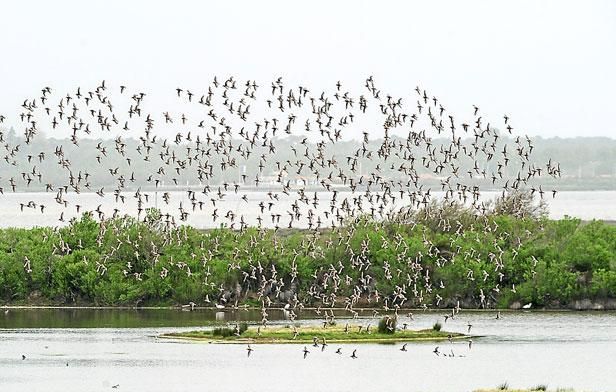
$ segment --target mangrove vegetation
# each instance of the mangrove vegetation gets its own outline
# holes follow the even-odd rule
[[[171,305],[193,303],[199,306],[280,305],[338,307],[360,306],[421,307],[507,308],[532,303],[533,307],[559,308],[570,307],[578,301],[607,301],[616,298],[616,227],[599,221],[583,222],[578,219],[549,220],[539,211],[511,214],[505,202],[479,217],[459,205],[438,205],[438,214],[417,211],[385,222],[359,218],[343,227],[311,231],[250,228],[240,231],[223,228],[204,231],[185,226],[169,226],[157,210],[149,210],[146,218],[140,220],[127,216],[98,221],[87,213],[63,228],[0,229],[0,301],[5,304],[118,305]],[[397,295],[403,286],[410,295]]]

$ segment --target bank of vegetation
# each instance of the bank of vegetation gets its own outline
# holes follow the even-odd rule
[[[5,304],[122,305],[172,305],[193,302],[199,306],[219,304],[261,305],[260,299],[267,297],[275,304],[319,306],[324,298],[336,298],[341,308],[358,287],[363,289],[357,304],[363,307],[383,305],[402,286],[408,291],[402,307],[414,307],[428,304],[441,307],[502,308],[531,303],[533,308],[556,308],[577,307],[581,300],[599,307],[616,299],[616,227],[599,221],[583,222],[578,219],[547,220],[544,216],[525,216],[497,208],[479,218],[460,206],[442,207],[438,215],[415,212],[411,218],[382,222],[360,219],[347,227],[318,231],[279,231],[251,228],[241,232],[224,228],[202,231],[189,227],[167,227],[157,211],[149,211],[146,220],[122,217],[99,222],[87,214],[64,228],[0,229],[0,301]],[[341,280],[336,288],[331,279],[331,267],[341,271]],[[366,261],[362,270],[352,266],[360,253]],[[495,273],[494,257],[502,259],[502,269]],[[421,265],[420,274],[416,268],[418,259]],[[442,226],[444,216],[450,224]]]

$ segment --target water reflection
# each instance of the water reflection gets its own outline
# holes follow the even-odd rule
[[[59,308],[55,309],[12,309],[0,319],[0,328],[128,328],[151,327],[174,327],[210,325],[217,322],[234,321],[249,321],[257,319],[260,315],[258,311],[252,310],[217,312],[210,310],[181,311],[174,309],[82,309]]]

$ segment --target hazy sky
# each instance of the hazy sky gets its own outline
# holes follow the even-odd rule
[[[264,85],[280,75],[288,81],[319,88],[341,80],[360,89],[366,76],[373,75],[383,90],[411,97],[416,84],[440,98],[451,112],[466,113],[477,103],[488,118],[501,119],[504,113],[510,114],[523,133],[546,136],[576,136],[599,135],[616,137],[614,118],[616,111],[616,1],[407,1],[300,1],[227,1],[223,2],[141,1],[6,1],[0,14],[0,113],[14,116],[24,98],[36,95],[43,85],[71,92],[75,87],[92,88],[103,79],[115,84],[124,84],[142,91],[166,92],[157,99],[172,95],[176,86],[203,89],[214,76],[234,75],[240,79],[256,79]]]

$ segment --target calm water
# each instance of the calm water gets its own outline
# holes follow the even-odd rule
[[[63,224],[57,220],[63,211],[66,223],[71,218],[79,215],[85,210],[93,210],[99,206],[109,218],[116,207],[123,213],[136,214],[136,202],[131,193],[127,191],[125,203],[117,202],[110,194],[102,198],[93,193],[69,193],[66,197],[69,204],[67,209],[53,201],[54,193],[7,193],[0,196],[0,227],[18,227],[51,226]],[[616,191],[570,191],[558,193],[557,198],[546,197],[552,218],[561,218],[566,215],[586,219],[616,220]],[[150,192],[149,203],[143,207],[157,207],[165,213],[169,213],[177,217],[180,201],[190,213],[186,224],[201,228],[211,228],[229,222],[220,216],[215,223],[211,215],[213,211],[209,198],[201,195],[206,204],[202,210],[190,211],[191,205],[185,192],[170,192],[171,198],[169,204],[165,204],[160,193]],[[257,218],[260,213],[259,203],[267,203],[271,200],[266,192],[246,192],[248,203],[241,199],[242,195],[229,192],[222,201],[217,201],[218,214],[224,216],[227,211],[234,211],[238,216],[243,214],[247,225],[257,225]],[[295,193],[288,196],[279,193],[280,199],[273,206],[271,211],[266,208],[263,214],[263,226],[273,227],[269,214],[281,214],[279,226],[285,228],[288,223],[287,211],[292,210],[291,205],[297,197]],[[294,224],[295,227],[307,227],[306,215],[309,208],[313,208],[316,213],[322,216],[324,226],[330,225],[330,221],[324,219],[323,212],[329,208],[332,192],[319,192],[319,204],[316,209],[311,205],[299,204],[304,217]],[[26,203],[30,201],[47,206],[43,215],[39,209],[26,208],[20,212],[20,203]],[[352,197],[351,192],[340,192],[337,199],[338,206],[346,198]],[[493,192],[482,192],[482,199],[487,200],[493,199],[501,193]],[[75,207],[78,203],[81,207],[81,213],[77,213]],[[397,202],[394,208],[400,208],[404,204]],[[437,191],[435,197],[443,197]],[[311,199],[314,194],[308,193]]]
[[[361,344],[341,345],[332,344],[323,352],[313,347],[307,359],[302,358],[302,345],[256,345],[252,356],[247,359],[244,345],[217,345],[158,339],[157,335],[165,332],[194,329],[208,324],[250,319],[254,314],[242,311],[222,313],[211,311],[184,312],[173,310],[97,310],[12,310],[7,314],[0,314],[0,391],[109,391],[117,384],[120,391],[362,391],[466,391],[481,387],[494,387],[506,381],[513,387],[528,387],[546,383],[550,388],[565,387],[594,391],[616,390],[616,312],[535,312],[503,313],[501,320],[495,320],[493,312],[463,312],[458,319],[444,324],[445,330],[465,332],[468,321],[473,325],[472,332],[486,337],[474,339],[471,351],[465,342],[414,343],[408,345],[408,352],[399,351],[400,345]],[[414,328],[426,328],[442,318],[442,313],[425,313],[417,310],[413,321],[404,318]],[[437,344],[444,353],[452,351],[465,357],[437,357],[431,352]],[[316,323],[308,310],[302,314],[301,324]],[[365,325],[377,323],[375,319],[367,317],[358,320]],[[348,356],[356,347],[359,359],[352,359]],[[343,353],[341,357],[333,352],[339,345]],[[84,328],[98,323],[107,328]],[[275,318],[283,314],[272,312]]]

